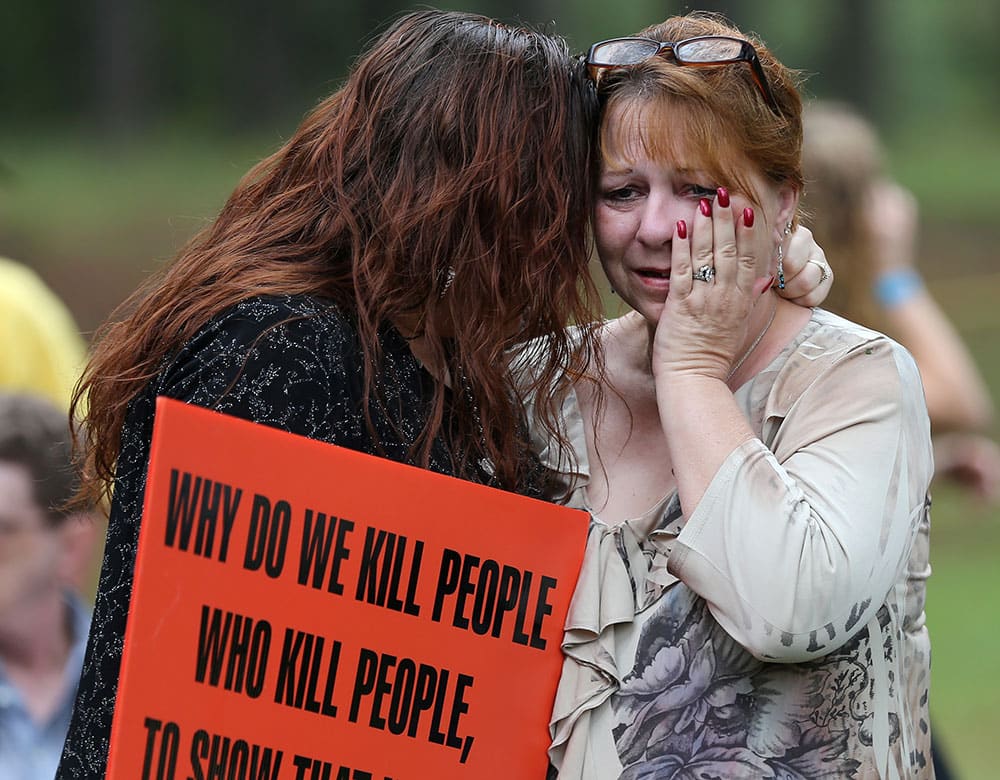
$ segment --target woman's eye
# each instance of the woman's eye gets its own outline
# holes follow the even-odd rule
[[[614,202],[622,202],[632,200],[638,197],[639,193],[637,189],[633,187],[621,187],[603,191],[603,196],[606,200]]]
[[[688,184],[683,189],[683,193],[693,198],[706,198],[711,199],[716,196],[716,189],[712,187],[707,187],[695,184]]]

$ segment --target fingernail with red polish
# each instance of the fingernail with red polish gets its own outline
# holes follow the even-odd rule
[[[687,239],[687,228],[685,220],[680,220],[677,222],[676,229],[678,238],[683,239]]]
[[[717,200],[719,207],[728,208],[730,204],[730,197],[727,189],[723,187],[719,187],[717,190]]]
[[[711,204],[708,199],[702,198],[699,203],[699,207],[702,214],[707,217],[711,215]]]
[[[746,227],[753,227],[755,217],[753,209],[748,207],[743,210],[743,222]]]

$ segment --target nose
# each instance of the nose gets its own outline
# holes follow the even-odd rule
[[[690,222],[693,217],[693,208],[691,202],[671,194],[650,194],[643,212],[641,221],[636,234],[636,239],[644,245],[653,248],[662,246],[671,240],[675,231],[676,223],[682,219]]]

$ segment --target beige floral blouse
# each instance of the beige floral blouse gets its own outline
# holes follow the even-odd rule
[[[758,435],[730,454],[690,518],[683,515],[674,493],[641,516],[611,527],[593,515],[582,571],[567,620],[563,646],[565,661],[550,726],[553,775],[566,780],[664,778],[932,778],[928,708],[930,646],[924,619],[925,582],[928,575],[928,487],[933,470],[929,426],[917,368],[908,353],[889,338],[817,309],[810,322],[767,368],[737,391],[736,397]],[[575,453],[567,463],[536,429],[534,443],[544,463],[559,474],[574,506],[587,508],[586,489],[590,473],[581,412],[574,394],[564,402],[562,421]]]

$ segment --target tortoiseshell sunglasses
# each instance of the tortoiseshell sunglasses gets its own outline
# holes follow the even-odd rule
[[[755,49],[748,41],[726,36],[698,36],[678,42],[663,42],[641,37],[626,37],[610,39],[593,44],[590,48],[585,61],[591,78],[598,84],[602,72],[608,69],[632,66],[665,52],[672,53],[673,59],[678,65],[701,66],[719,65],[737,62],[747,62],[750,66],[753,80],[771,110],[780,116],[779,108]]]

